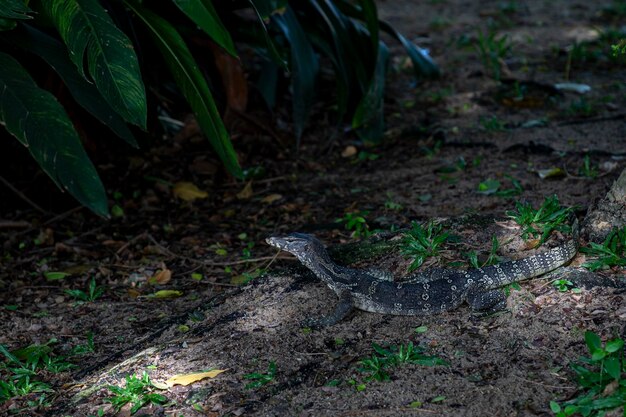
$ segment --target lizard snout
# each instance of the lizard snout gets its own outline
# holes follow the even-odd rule
[[[280,241],[278,238],[274,237],[269,237],[267,238],[266,239],[266,243],[270,245],[271,246],[283,249],[283,245],[281,245]]]

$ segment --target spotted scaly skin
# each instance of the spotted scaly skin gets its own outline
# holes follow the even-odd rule
[[[268,244],[291,253],[312,271],[336,293],[340,301],[334,313],[326,317],[305,321],[306,326],[318,327],[335,324],[347,315],[353,307],[370,312],[398,315],[429,315],[454,309],[466,301],[473,310],[485,313],[495,312],[506,308],[506,296],[499,288],[511,283],[533,278],[553,270],[571,260],[578,251],[578,223],[575,219],[572,228],[572,239],[562,245],[533,256],[482,268],[466,270],[439,269],[427,274],[415,274],[406,278],[401,283],[379,278],[381,274],[374,274],[366,271],[339,266],[332,261],[323,244],[316,238],[308,234],[294,233],[281,237],[271,237],[266,240]]]

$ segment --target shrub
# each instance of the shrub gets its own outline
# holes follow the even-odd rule
[[[40,166],[55,183],[97,214],[108,216],[108,205],[104,187],[84,149],[68,112],[53,94],[38,85],[45,72],[54,71],[76,103],[133,147],[138,145],[128,124],[147,130],[147,90],[158,89],[163,79],[171,78],[195,115],[202,130],[227,170],[236,177],[242,177],[242,171],[211,90],[218,80],[207,79],[189,46],[190,41],[203,45],[209,43],[216,59],[225,59],[238,76],[245,97],[247,90],[235,43],[251,47],[263,61],[259,92],[272,107],[281,74],[290,75],[295,136],[299,139],[305,127],[314,98],[320,56],[326,56],[332,64],[336,83],[338,120],[348,120],[364,141],[377,141],[383,134],[383,97],[388,56],[387,46],[379,39],[379,30],[385,30],[402,44],[413,63],[416,75],[430,77],[438,75],[438,68],[425,51],[414,45],[387,24],[378,20],[374,0],[361,0],[355,4],[345,0],[323,1],[251,0],[247,2],[212,2],[208,0],[177,0],[147,3],[136,0],[101,1],[97,0],[44,0],[30,3],[23,0],[6,0],[0,5],[0,121],[28,150]],[[157,50],[164,66],[151,62]]]

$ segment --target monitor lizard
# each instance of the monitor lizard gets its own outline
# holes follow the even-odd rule
[[[397,282],[375,273],[341,266],[332,261],[323,243],[312,235],[300,233],[292,233],[285,236],[276,236],[265,239],[268,244],[292,254],[335,292],[339,298],[339,303],[334,312],[329,315],[316,319],[307,319],[302,324],[308,327],[319,327],[333,325],[340,321],[354,308],[370,312],[398,315],[430,315],[454,309],[466,301],[473,310],[483,313],[490,313],[505,309],[506,305],[506,296],[500,288],[508,284],[539,276],[555,269],[571,260],[578,251],[578,222],[575,218],[572,227],[572,238],[563,244],[538,254],[529,257],[475,269],[461,270],[439,269],[426,273],[417,273]]]

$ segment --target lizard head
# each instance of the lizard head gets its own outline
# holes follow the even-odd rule
[[[266,242],[270,245],[293,254],[299,258],[308,254],[315,253],[320,253],[324,251],[324,246],[318,239],[311,235],[300,233],[291,233],[284,236],[275,236],[267,238]]]

